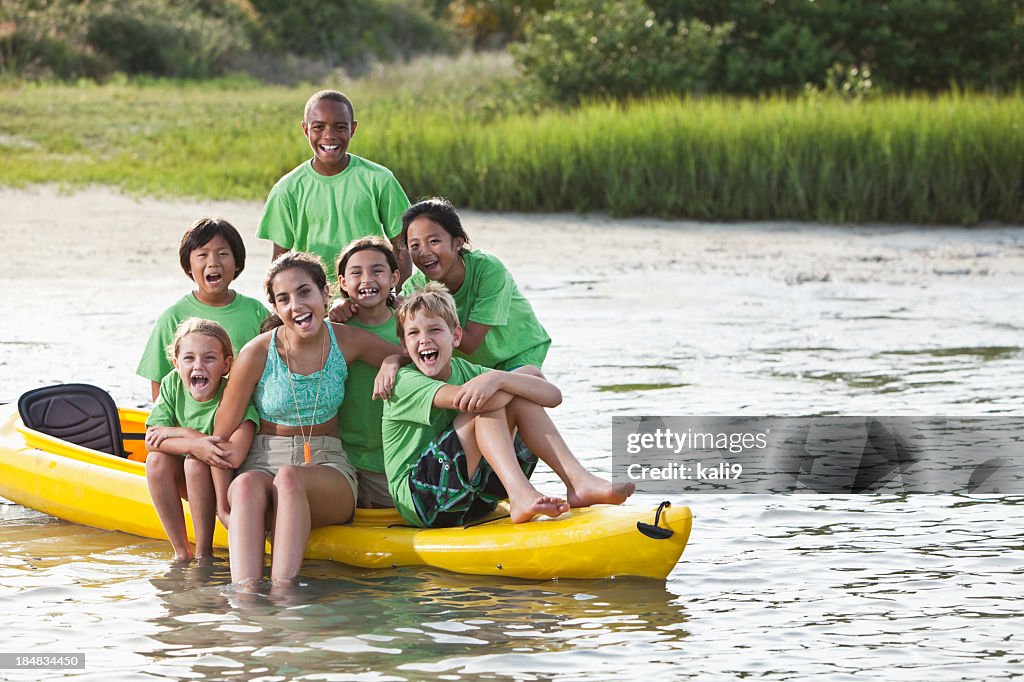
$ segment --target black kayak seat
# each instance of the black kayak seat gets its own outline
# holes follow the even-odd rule
[[[27,427],[77,445],[120,457],[128,457],[123,444],[125,436],[121,431],[117,407],[109,394],[101,388],[86,384],[61,384],[31,390],[21,395],[18,401],[18,409],[23,421]],[[144,434],[126,434],[131,439],[144,438]]]

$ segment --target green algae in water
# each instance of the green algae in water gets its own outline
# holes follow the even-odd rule
[[[689,384],[683,383],[630,383],[624,384],[601,385],[597,386],[597,390],[603,392],[612,392],[619,393],[637,391],[659,390],[686,386]]]
[[[942,358],[948,357],[967,356],[981,357],[984,361],[1009,359],[1019,354],[1022,348],[1014,346],[983,346],[981,347],[960,347],[912,350],[883,351],[880,355],[893,355],[910,356],[925,355]]]

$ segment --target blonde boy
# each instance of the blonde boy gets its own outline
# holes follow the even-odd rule
[[[615,485],[586,471],[565,443],[544,409],[561,404],[561,392],[530,365],[511,372],[487,369],[451,355],[463,338],[453,299],[442,284],[431,283],[405,300],[396,311],[399,339],[414,363],[399,370],[391,398],[385,405],[382,428],[387,476],[396,507],[408,522],[422,527],[460,526],[493,510],[499,500],[508,497],[513,523],[527,522],[536,515],[557,516],[571,508],[600,503],[620,504],[635,490],[633,484]],[[549,465],[568,488],[565,499],[542,494],[528,481],[539,458]]]

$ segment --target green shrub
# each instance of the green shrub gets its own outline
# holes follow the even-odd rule
[[[72,79],[82,77],[102,79],[115,72],[162,77],[206,78],[243,70],[270,79],[310,80],[323,77],[335,67],[360,68],[378,60],[398,59],[426,53],[458,51],[456,33],[434,14],[442,11],[433,0],[361,0],[357,2],[324,2],[317,0],[39,0],[0,0],[0,73],[15,77]]]
[[[624,98],[654,93],[692,92],[708,89],[707,77],[721,43],[732,28],[728,25],[715,28],[698,21],[672,23],[658,20],[643,0],[556,0],[554,7],[527,28],[525,44],[514,49],[514,53],[525,71],[540,80],[556,99],[569,102],[596,97]]]
[[[389,60],[407,58],[417,54],[437,52],[454,52],[458,48],[454,34],[433,18],[429,6],[415,0],[361,0],[357,2],[325,2],[321,0],[253,0],[254,7],[260,12],[264,26],[271,37],[265,47],[277,52],[285,52],[314,58],[336,66],[365,66],[379,59]]]
[[[3,0],[0,10],[0,24],[9,28],[0,35],[0,51],[4,73],[29,77],[104,78],[113,72],[178,77],[207,77],[225,72],[229,57],[249,47],[248,31],[252,22],[244,0],[207,0],[201,4],[181,0],[95,0],[52,2],[41,0]]]
[[[676,21],[696,18],[713,25],[727,21],[735,22],[736,28],[727,39],[712,72],[720,91],[749,94],[782,90],[795,91],[808,82],[822,87],[832,64],[871,66],[877,82],[891,89],[938,91],[948,88],[953,81],[965,87],[1011,89],[1024,82],[1024,0],[887,0],[883,3],[842,0],[648,0],[659,18]]]
[[[129,74],[143,74],[176,77],[204,78],[225,72],[226,57],[250,47],[244,31],[226,19],[200,13],[192,3],[171,3],[160,0],[108,0],[95,8],[90,17],[86,38],[86,43],[99,54],[108,57],[116,70]]]
[[[83,33],[81,29],[83,14],[79,6],[59,7],[43,1],[21,0],[0,0],[0,72],[7,76],[49,77],[54,76],[66,78],[80,74],[85,68],[86,63],[93,61],[82,51]],[[107,67],[101,64],[91,64],[88,70],[103,73]]]
[[[526,43],[519,53],[525,71],[569,100],[579,99],[578,88],[602,79],[614,84],[604,90],[595,87],[594,94],[639,95],[652,91],[650,71],[678,81],[675,91],[710,91],[739,94],[796,93],[808,84],[821,90],[836,69],[870,68],[875,84],[891,91],[943,91],[955,83],[961,87],[1009,91],[1024,83],[1024,0],[887,0],[883,3],[842,0],[647,0],[646,6],[642,0],[559,0],[551,11],[535,20],[526,32]],[[643,66],[617,46],[624,43],[655,63]],[[671,27],[689,27],[691,39],[678,44]],[[709,35],[713,40],[694,41],[692,36]]]

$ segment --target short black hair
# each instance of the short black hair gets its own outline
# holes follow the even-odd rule
[[[227,221],[221,218],[212,218],[204,217],[196,220],[183,235],[179,248],[179,257],[181,266],[186,275],[191,278],[190,257],[192,251],[206,244],[216,236],[222,236],[227,242],[234,257],[236,270],[232,279],[237,278],[244,269],[246,254],[244,243],[237,229]]]
[[[338,102],[344,105],[348,108],[350,116],[353,122],[355,121],[354,108],[350,99],[340,91],[328,89],[319,91],[315,93],[308,99],[304,109],[303,121],[308,121],[311,109],[321,101],[326,99]]]

